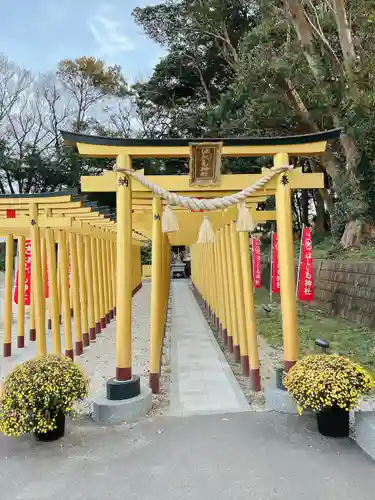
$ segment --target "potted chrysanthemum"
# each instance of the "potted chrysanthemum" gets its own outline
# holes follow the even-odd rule
[[[88,384],[87,379],[81,368],[67,357],[50,355],[29,360],[16,366],[12,372],[6,377],[0,399],[0,431],[9,436],[18,436],[32,432],[39,441],[52,441],[58,439],[64,435],[65,427],[65,417],[72,414],[75,403],[85,398],[88,392]]]
[[[357,407],[362,396],[369,393],[373,387],[373,379],[367,371],[349,359],[338,355],[316,354],[304,357],[294,365],[285,377],[284,384],[287,390],[297,403],[300,412],[306,409],[316,412],[318,427],[321,434],[332,437],[345,437],[349,435],[349,411]]]

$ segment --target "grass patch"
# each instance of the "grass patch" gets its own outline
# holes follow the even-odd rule
[[[335,239],[329,234],[325,235],[313,235],[313,257],[316,259],[323,259],[343,261],[353,261],[360,262],[375,261],[375,242],[369,241],[357,248],[352,248],[344,249],[340,246],[339,241]],[[270,259],[271,254],[270,241],[264,241],[262,245],[262,257]],[[295,259],[298,260],[300,255],[300,240],[296,241],[294,246],[295,254]]]
[[[302,304],[298,304],[299,337],[301,350],[301,354],[307,354],[322,351],[315,344],[316,338],[321,338],[330,342],[331,346],[330,351],[335,352],[348,357],[359,363],[375,375],[375,331],[349,322]],[[257,330],[267,341],[271,346],[282,347],[282,324],[280,308],[278,297],[274,301],[271,313],[267,313],[262,309],[262,304],[269,304],[269,292],[265,289],[255,291]]]
[[[371,241],[357,248],[351,248],[345,249],[341,248],[337,240],[334,240],[332,236],[327,236],[327,237],[313,241],[313,257],[321,259],[343,260],[362,261],[368,261],[375,260],[375,246]],[[296,253],[297,259],[299,254],[299,244],[296,245]]]
[[[333,249],[317,248],[313,250],[313,254],[314,258],[322,259],[341,260],[347,260],[360,262],[361,261],[371,261],[375,260],[375,246],[371,245],[365,245],[358,248],[342,249]]]

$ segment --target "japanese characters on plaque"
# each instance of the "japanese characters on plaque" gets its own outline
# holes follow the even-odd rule
[[[297,296],[300,301],[314,301],[314,272],[313,268],[312,245],[312,234],[310,228],[304,227],[302,234],[298,277],[297,290]]]
[[[222,145],[221,141],[214,143],[198,143],[190,145],[190,185],[204,186],[205,185],[216,185],[220,184],[221,157]]]

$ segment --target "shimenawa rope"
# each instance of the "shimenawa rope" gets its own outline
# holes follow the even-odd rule
[[[130,169],[118,168],[115,164],[114,171],[124,173],[131,176],[155,194],[167,201],[169,205],[178,205],[194,211],[210,211],[227,208],[242,202],[237,221],[237,231],[253,231],[254,225],[251,214],[246,205],[246,199],[253,193],[264,186],[276,175],[285,171],[293,169],[293,166],[289,165],[271,168],[270,172],[251,186],[233,195],[225,196],[221,198],[207,199],[200,199],[181,196],[170,192],[152,183],[142,176]],[[167,206],[164,211],[162,221],[162,230],[164,233],[175,232],[179,230],[178,221],[173,211]],[[213,243],[215,240],[215,234],[208,217],[204,216],[200,229],[197,243]]]
[[[233,195],[225,196],[221,198],[207,199],[200,199],[181,196],[170,192],[150,182],[144,177],[129,169],[113,167],[115,172],[122,172],[131,176],[155,194],[167,201],[169,205],[177,205],[192,210],[201,210],[210,211],[227,208],[240,203],[246,200],[253,193],[264,186],[277,174],[293,169],[293,165],[286,165],[272,168],[269,173],[249,187]]]

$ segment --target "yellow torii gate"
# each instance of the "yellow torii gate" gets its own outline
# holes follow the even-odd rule
[[[139,379],[132,374],[132,353],[131,340],[132,336],[131,249],[132,224],[150,234],[150,219],[142,220],[143,215],[133,214],[133,208],[142,206],[141,200],[153,200],[152,238],[153,242],[151,337],[150,385],[155,393],[159,390],[159,378],[160,364],[154,358],[159,354],[153,348],[155,336],[160,335],[160,314],[157,294],[161,281],[161,269],[165,262],[165,239],[161,232],[161,220],[162,202],[150,190],[134,179],[131,171],[133,158],[190,158],[204,144],[206,148],[216,147],[222,157],[272,156],[274,167],[282,167],[289,164],[289,156],[315,156],[324,153],[328,141],[339,137],[341,129],[321,133],[287,137],[211,139],[150,139],[123,139],[62,132],[65,144],[75,146],[82,156],[115,158],[118,170],[98,177],[83,177],[81,187],[83,192],[116,192],[117,212],[117,276],[116,381],[110,381],[107,387],[107,398],[112,399],[124,399],[139,394]],[[257,196],[275,194],[279,243],[279,249],[282,315],[283,321],[285,370],[289,369],[298,358],[298,338],[297,309],[295,293],[294,255],[292,227],[291,190],[296,189],[324,188],[323,174],[303,174],[300,168],[274,176],[264,187],[256,192]],[[216,170],[212,173],[213,184],[191,182],[192,177],[187,175],[175,176],[144,176],[148,182],[182,196],[205,198],[220,197],[236,193],[262,179],[268,173],[265,168],[261,174],[220,175]],[[169,242],[183,241],[183,230],[187,228],[184,221],[180,236],[168,235]],[[201,213],[187,214],[186,212],[180,215],[184,218],[202,220]],[[221,236],[224,241],[229,234],[226,229]],[[186,236],[187,244],[191,244],[191,234]],[[215,214],[212,218],[214,225],[218,218]],[[142,222],[137,223],[137,217],[141,217]],[[201,179],[207,173],[202,170]],[[138,384],[138,389],[133,387]]]

